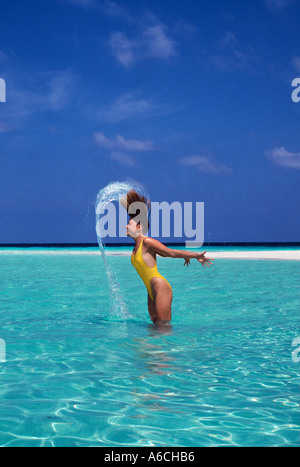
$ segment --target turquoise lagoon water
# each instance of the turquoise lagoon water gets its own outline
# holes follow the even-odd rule
[[[126,309],[115,313],[111,306],[106,272],[102,258],[96,249],[37,249],[33,250],[1,249],[0,254],[1,323],[0,338],[5,341],[6,361],[0,362],[0,446],[299,446],[300,420],[299,414],[300,392],[299,364],[292,360],[292,340],[299,336],[299,261],[216,260],[213,268],[205,269],[195,261],[186,269],[181,259],[158,258],[158,268],[172,285],[174,295],[172,328],[156,328],[148,318],[146,290],[131,264],[129,256],[109,256],[109,262],[119,278],[120,288],[124,295]]]

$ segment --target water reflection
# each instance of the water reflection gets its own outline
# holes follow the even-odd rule
[[[161,335],[173,335],[173,328],[172,324],[162,325],[148,324],[148,327],[149,337],[157,337]]]
[[[134,339],[134,349],[138,360],[142,361],[147,372],[140,377],[145,379],[148,375],[147,373],[159,375],[169,374],[173,372],[175,368],[175,363],[173,353],[171,356],[171,351],[168,340],[163,338],[174,335],[172,325],[162,325],[160,326],[152,324],[147,325],[148,336]]]
[[[134,339],[134,348],[137,364],[143,366],[140,370],[140,375],[135,379],[134,388],[131,393],[138,413],[147,418],[152,417],[154,413],[181,413],[177,409],[174,411],[174,398],[178,397],[179,392],[176,388],[176,382],[178,378],[178,374],[183,370],[181,366],[180,354],[174,347],[176,335],[172,325],[157,326],[150,323],[147,327],[148,335]]]

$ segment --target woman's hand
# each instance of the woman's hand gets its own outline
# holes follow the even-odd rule
[[[203,266],[204,267],[210,267],[210,265],[213,265],[212,260],[212,258],[205,257],[206,250],[202,253],[198,253],[196,258]]]
[[[203,266],[204,267],[210,267],[210,265],[213,265],[212,260],[212,258],[209,258],[205,257],[205,255],[206,251],[203,253],[196,253],[196,256],[195,256],[198,262],[199,261]],[[189,266],[190,262],[190,258],[183,258],[185,259],[184,266],[187,265],[187,267]]]

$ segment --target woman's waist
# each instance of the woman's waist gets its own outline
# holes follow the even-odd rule
[[[164,279],[164,278],[159,272],[157,268],[157,266],[151,267],[147,267],[136,265],[135,268],[143,280],[150,280],[154,277],[159,277]]]

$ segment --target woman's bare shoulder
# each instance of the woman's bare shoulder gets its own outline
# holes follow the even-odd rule
[[[153,238],[149,237],[145,237],[143,242],[146,247],[152,247],[159,246],[163,246],[163,244],[157,240]]]
[[[162,256],[170,256],[172,252],[173,251],[164,245],[164,244],[157,240],[150,237],[145,237],[144,242],[145,247],[153,252]]]

